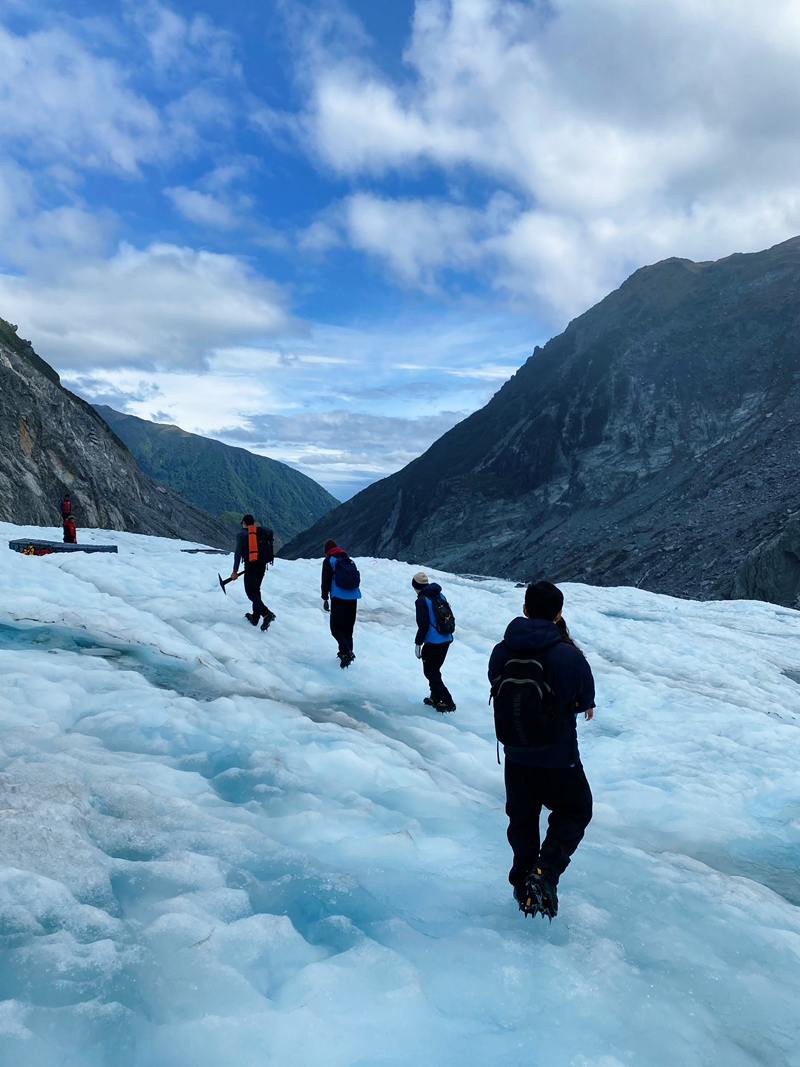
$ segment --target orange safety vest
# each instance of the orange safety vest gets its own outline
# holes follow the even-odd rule
[[[258,560],[257,525],[252,525],[247,527],[248,535],[249,562],[253,562]]]

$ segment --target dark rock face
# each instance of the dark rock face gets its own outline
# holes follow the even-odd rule
[[[187,432],[174,425],[155,423],[116,411],[108,406],[97,405],[98,412],[130,450],[142,470],[157,482],[168,485],[196,505],[216,515],[228,518],[236,532],[243,513],[252,513],[258,521],[271,526],[280,540],[285,541],[303,531],[339,502],[312,479],[285,464],[218,441]]]
[[[173,491],[151,481],[142,472],[127,449],[90,405],[61,386],[56,372],[36,355],[29,343],[17,337],[15,329],[0,318],[0,519],[15,523],[51,526],[60,524],[58,505],[65,492],[69,492],[78,527],[101,527],[197,541],[216,547],[231,548],[231,535],[224,523],[195,507]]]
[[[800,237],[763,252],[703,264],[674,258],[640,270],[531,357],[485,407],[460,423],[402,471],[364,490],[284,548],[284,556],[319,555],[324,537],[334,536],[352,553],[388,556],[445,568],[528,580],[544,577],[603,585],[632,585],[678,596],[708,599],[742,596],[793,605],[800,593],[800,545],[798,463],[800,456]]]

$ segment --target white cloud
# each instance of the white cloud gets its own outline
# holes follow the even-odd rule
[[[297,247],[304,252],[324,252],[330,248],[335,247],[343,243],[340,235],[339,228],[335,223],[332,224],[322,219],[318,219],[304,230],[300,232],[297,238]]]
[[[800,232],[800,111],[800,10],[794,0],[763,0],[758,6],[738,0],[557,0],[542,6],[507,0],[417,0],[412,35],[404,56],[409,77],[394,80],[370,64],[355,45],[349,52],[308,30],[299,79],[307,93],[307,105],[294,127],[321,164],[355,181],[397,174],[422,183],[432,167],[445,172],[456,191],[477,175],[487,190],[484,208],[458,195],[435,199],[356,192],[346,204],[351,244],[383,258],[399,279],[430,289],[443,270],[489,270],[497,287],[562,321],[614,286],[636,265],[672,254],[706,258],[763,247]],[[515,216],[496,210],[496,192],[503,188],[518,204]]]
[[[409,463],[465,416],[465,412],[440,411],[433,415],[421,415],[415,418],[388,416],[334,409],[324,412],[256,416],[250,419],[246,428],[224,434],[227,441],[290,463],[322,484],[342,500],[377,479],[384,477]]]
[[[91,368],[88,372],[70,371],[62,379],[67,386],[93,402],[106,403],[118,410],[146,419],[173,423],[191,432],[218,437],[228,428],[238,429],[247,426],[248,419],[280,404],[280,399],[267,381],[256,373],[247,376],[223,370],[204,374],[159,370],[145,374],[133,368]]]
[[[124,73],[114,61],[91,54],[79,40],[60,28],[18,36],[0,26],[0,123],[6,152],[16,143],[34,161],[63,160],[85,168],[136,174],[140,163],[153,158],[160,150],[161,120],[155,108],[128,88]]]
[[[190,189],[183,186],[165,189],[165,193],[172,201],[177,210],[188,220],[202,224],[226,229],[235,226],[237,221],[231,207],[213,195]]]
[[[200,189],[192,189],[182,186],[164,189],[165,195],[171,199],[176,209],[184,218],[202,225],[223,229],[231,229],[241,224],[252,206],[252,199],[241,193],[232,192],[230,186],[236,181],[247,176],[247,170],[242,164],[232,163],[215,169],[199,180]]]
[[[125,245],[109,260],[90,259],[55,277],[0,275],[0,306],[9,309],[43,357],[60,367],[147,366],[202,369],[215,347],[298,330],[286,311],[283,292],[235,257],[157,243],[141,251]]]
[[[215,349],[203,374],[165,369],[145,373],[112,365],[67,373],[65,383],[83,396],[144,418],[172,422],[188,430],[243,446],[295,465],[342,498],[406,464],[467,413],[483,405],[529,354],[532,344],[530,318],[507,315],[469,320],[452,313],[424,319],[414,316],[367,330],[316,325],[305,338],[280,338],[263,346],[231,345]],[[486,362],[489,355],[497,357],[498,364]]]
[[[403,200],[382,198],[366,193],[356,193],[344,204],[345,224],[351,245],[365,252],[385,258],[395,273],[405,282],[415,283],[430,291],[435,290],[435,272],[442,267],[465,271],[477,268],[486,257],[484,241],[515,216],[516,203],[507,195],[497,194],[483,212],[439,200]]]
[[[194,154],[210,129],[230,126],[236,106],[229,88],[241,89],[241,72],[233,57],[230,37],[201,15],[188,21],[157,3],[135,4],[133,21],[149,42],[151,56],[146,75],[151,86],[158,84],[164,98],[158,105],[130,87],[133,73],[140,73],[133,55],[118,60],[121,41],[104,20],[64,20],[64,26],[17,34],[0,24],[0,155],[36,170],[38,184],[76,185],[85,171],[97,171],[140,179],[143,165]],[[114,46],[115,58],[101,53]]]
[[[241,71],[234,58],[233,43],[230,34],[216,26],[206,15],[195,15],[188,20],[168,7],[153,0],[125,0],[123,7],[129,20],[144,36],[149,47],[155,72],[177,74],[182,78],[199,73],[225,76],[240,75]]]

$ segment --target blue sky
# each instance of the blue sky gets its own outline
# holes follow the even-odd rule
[[[800,13],[791,0],[764,0],[758,7],[735,0],[449,0],[317,3],[20,2],[0,0],[0,310],[80,394],[146,417],[169,421],[294,463],[342,498],[403,465],[490,396],[532,350],[642,265],[674,254],[700,260],[761,248],[800,233],[800,61]]]

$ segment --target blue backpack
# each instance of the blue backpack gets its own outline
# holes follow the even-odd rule
[[[331,563],[334,570],[334,579],[337,586],[343,590],[354,590],[360,587],[360,574],[354,562],[349,556],[344,555],[342,556],[331,557]]]

